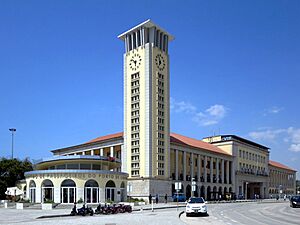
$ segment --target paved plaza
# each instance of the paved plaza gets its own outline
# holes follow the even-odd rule
[[[1,217],[0,218],[0,224],[27,224],[31,225],[44,224],[53,224],[57,225],[64,224],[69,225],[83,224],[118,225],[142,225],[146,224],[155,225],[173,225],[190,224],[188,225],[209,224],[219,225],[228,224],[251,224],[265,225],[300,224],[300,208],[293,208],[289,207],[289,202],[277,201],[266,201],[254,202],[228,203],[212,204],[208,204],[208,210],[209,216],[202,216],[186,217],[184,212],[179,219],[179,214],[185,209],[181,206],[178,210],[175,208],[169,208],[176,206],[171,204],[161,204],[155,205],[154,213],[150,210],[136,211],[129,213],[110,215],[98,215],[82,217],[83,216],[65,217],[59,217],[40,219],[36,219],[41,216],[62,215],[66,215],[70,213],[70,209],[60,209],[48,210],[30,209],[18,210],[10,208],[8,209],[0,208]],[[150,209],[150,204],[144,207]],[[139,210],[139,206],[134,208]]]
[[[2,215],[0,218],[0,224],[6,224],[4,225],[13,224],[27,224],[34,225],[41,224],[46,225],[51,224],[60,225],[58,224],[69,225],[81,224],[114,225],[128,225],[157,224],[176,225],[185,224],[179,218],[179,213],[185,208],[181,207],[177,212],[176,208],[170,208],[162,209],[164,207],[173,207],[176,205],[164,204],[158,204],[154,206],[160,208],[160,209],[155,209],[153,213],[150,209],[151,205],[144,206],[149,210],[140,211],[140,206],[134,208],[138,210],[131,213],[118,214],[112,215],[104,215],[84,216],[86,217],[78,216],[58,217],[42,219],[36,219],[41,216],[62,215],[66,215],[70,213],[71,209],[58,209],[50,210],[30,209],[18,210],[10,208],[6,209],[4,208],[0,208],[0,214]]]

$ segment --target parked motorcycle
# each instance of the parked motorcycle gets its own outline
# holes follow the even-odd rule
[[[71,212],[72,217],[73,216],[78,215],[84,216],[88,215],[93,216],[94,214],[94,212],[92,208],[90,207],[86,207],[86,205],[84,204],[82,205],[84,206],[78,209],[76,207],[76,203],[74,203],[74,206]]]
[[[131,213],[132,211],[132,207],[129,205],[124,205],[124,212],[126,212]]]
[[[77,214],[77,207],[75,202],[74,205],[70,214],[72,216],[78,215]]]

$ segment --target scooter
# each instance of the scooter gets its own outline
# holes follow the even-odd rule
[[[74,205],[70,214],[72,216],[78,215],[77,214],[77,210],[76,203],[74,203]]]
[[[89,214],[91,216],[95,215],[94,214],[94,212],[92,208],[90,207],[86,207],[84,203],[83,205],[84,206],[76,210],[76,203],[74,203],[74,206],[71,212],[71,214],[72,216],[79,215],[85,216]]]
[[[124,205],[124,212],[126,212],[131,213],[132,211],[132,207],[129,205]]]

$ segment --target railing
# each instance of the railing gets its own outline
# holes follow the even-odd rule
[[[250,169],[240,169],[242,170],[237,170],[236,172],[237,176],[239,174],[248,174],[258,176],[266,176],[266,177],[270,175],[266,172],[262,171],[256,171],[256,172]]]

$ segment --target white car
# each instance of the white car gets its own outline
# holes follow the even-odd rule
[[[207,208],[205,200],[201,197],[191,197],[186,203],[186,215],[187,217],[192,214],[207,214]]]

